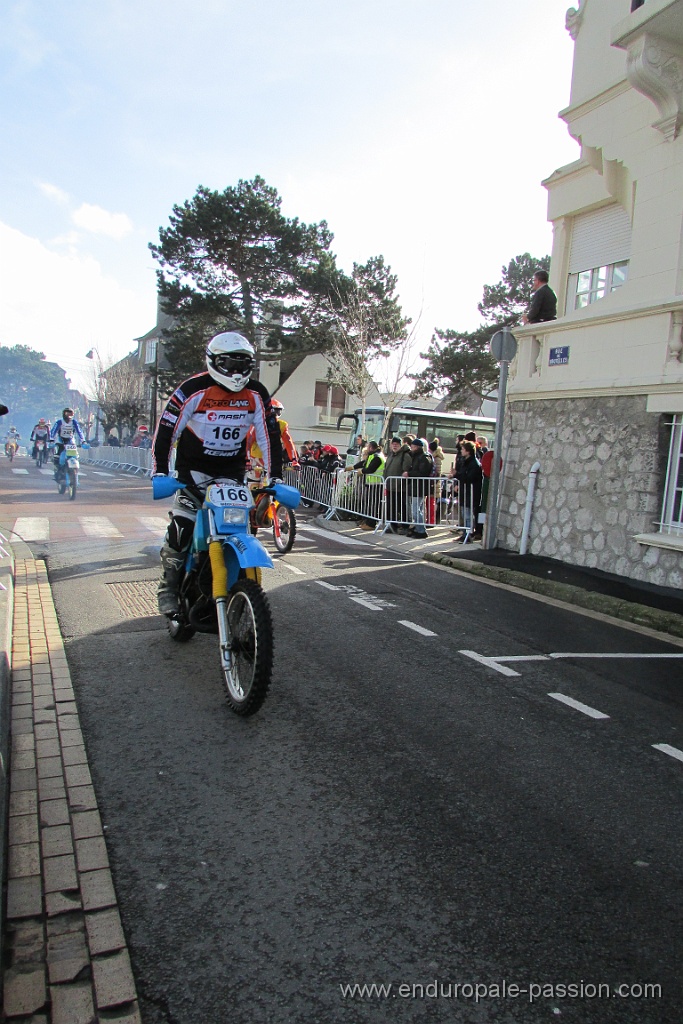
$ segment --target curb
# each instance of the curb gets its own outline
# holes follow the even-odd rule
[[[6,537],[0,533],[0,877],[4,879],[6,875],[7,825],[8,814],[10,709],[11,705],[12,631],[14,612],[14,553]],[[4,900],[0,900],[0,935],[4,935],[5,923],[5,913]]]
[[[683,616],[670,612],[583,589],[572,585],[551,581],[513,570],[490,566],[460,558],[434,553],[424,553],[423,560],[452,568],[470,575],[508,585],[524,591],[528,591],[645,627],[683,639]]]
[[[119,1024],[141,1024],[134,979],[111,876],[105,836],[90,773],[67,661],[44,560],[17,557],[15,567],[11,689],[11,756],[8,840],[7,905],[4,937],[3,1020],[40,1024],[96,1024],[115,1019]]]

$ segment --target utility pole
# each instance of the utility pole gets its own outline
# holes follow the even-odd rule
[[[154,434],[156,428],[157,416],[158,388],[158,377],[159,351],[160,339],[155,339],[155,354],[153,366],[152,392],[150,414],[150,435]]]

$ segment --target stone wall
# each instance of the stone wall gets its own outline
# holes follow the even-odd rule
[[[668,437],[660,415],[647,413],[645,396],[610,397],[510,402],[505,430],[510,442],[507,454],[497,543],[510,550],[519,550],[529,474],[533,462],[540,462],[528,547],[529,552],[663,586],[683,587],[683,553],[645,546],[633,540],[633,535],[658,531],[668,450]]]

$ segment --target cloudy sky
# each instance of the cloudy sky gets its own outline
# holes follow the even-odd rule
[[[4,158],[0,164],[0,345],[29,344],[59,362],[78,385],[89,364],[84,355],[94,345],[105,360],[121,357],[155,323],[155,265],[147,247],[167,222],[173,205],[193,196],[199,184],[220,190],[259,173],[282,194],[284,213],[309,221],[326,220],[335,236],[333,248],[344,269],[381,252],[397,274],[405,313],[419,320],[419,340],[425,347],[434,327],[474,327],[483,284],[498,281],[502,264],[524,250],[540,256],[551,250],[543,178],[579,154],[557,112],[568,104],[573,44],[563,25],[568,0],[469,3],[446,0],[164,0],[5,0],[0,13],[0,116]]]

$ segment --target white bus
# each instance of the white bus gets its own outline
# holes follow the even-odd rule
[[[349,438],[346,459],[347,465],[353,465],[358,455],[355,439],[360,433],[366,442],[370,440],[381,441],[386,455],[389,448],[388,442],[391,437],[412,434],[430,441],[437,437],[445,455],[442,472],[447,472],[452,466],[456,452],[457,436],[474,430],[478,436],[485,436],[492,447],[496,421],[492,418],[462,413],[452,413],[398,406],[387,418],[387,409],[379,406],[370,406],[365,408],[365,419],[361,408],[339,415],[336,429],[341,429],[345,420],[349,425]]]

